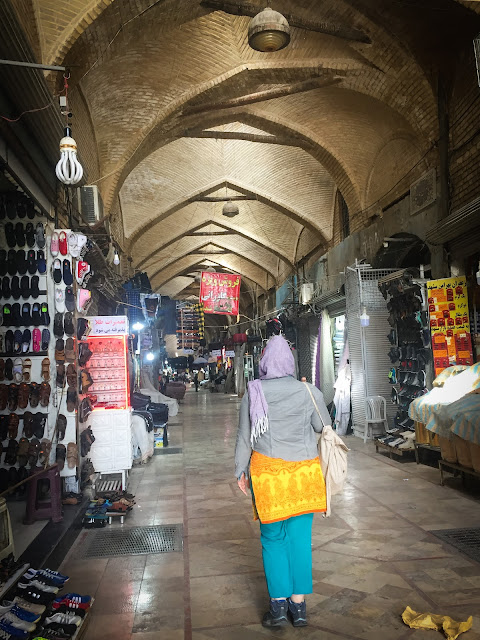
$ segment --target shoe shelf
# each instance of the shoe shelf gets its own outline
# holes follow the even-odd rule
[[[26,563],[17,569],[17,571],[4,583],[0,583],[0,601],[4,600],[4,597],[17,583],[26,571],[30,568],[30,564]]]
[[[36,357],[47,357],[50,353],[47,351],[40,351],[36,352],[28,351],[29,352],[11,353],[0,353],[0,358],[4,358],[4,359],[8,358],[15,359],[13,358]]]
[[[461,473],[463,483],[465,483],[465,475],[469,475],[480,479],[480,473],[471,468],[461,465],[457,463],[452,463],[442,459],[438,460],[438,466],[440,473],[440,485],[444,487],[444,475],[445,469],[450,469]]]
[[[378,440],[373,440],[376,448],[376,452],[378,453],[379,449],[383,449],[389,452],[391,459],[394,455],[402,457],[408,455],[414,454],[414,448],[405,449],[401,449],[397,447],[392,447]]]

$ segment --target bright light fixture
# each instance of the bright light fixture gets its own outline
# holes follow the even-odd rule
[[[360,317],[361,326],[364,327],[365,327],[369,326],[370,320],[370,318],[368,314],[367,313],[366,308],[364,305],[362,314]]]
[[[114,265],[118,266],[120,263],[120,258],[117,251],[116,251],[114,256],[113,263]]]
[[[60,142],[60,148],[61,156],[56,166],[56,174],[58,179],[63,183],[67,185],[73,185],[78,183],[83,177],[83,168],[77,158],[77,146],[75,141],[71,136],[71,128],[66,126],[65,133],[65,137],[62,138]]]
[[[136,331],[141,331],[144,327],[144,325],[142,323],[138,322],[136,322],[133,326],[132,328]]]
[[[255,50],[262,52],[273,52],[281,50],[289,44],[290,40],[290,27],[285,17],[280,13],[271,9],[270,7],[266,7],[255,16],[250,22],[248,30],[248,42],[250,47]]]
[[[155,355],[151,352],[150,352],[146,354],[146,360],[149,361],[153,361],[155,359]]]

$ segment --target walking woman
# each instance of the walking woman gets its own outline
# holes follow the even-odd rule
[[[307,625],[305,595],[312,592],[312,557],[311,544],[313,513],[326,511],[326,498],[325,485],[318,456],[316,435],[331,421],[321,392],[315,387],[294,379],[295,363],[288,342],[280,335],[275,335],[267,344],[259,366],[260,379],[250,383],[241,404],[235,456],[237,484],[246,496],[251,483],[255,519],[259,519],[265,576],[270,597],[270,608],[263,618],[262,624],[266,627],[279,627],[287,625],[289,617],[295,627]],[[321,416],[316,409],[310,393],[312,394]]]

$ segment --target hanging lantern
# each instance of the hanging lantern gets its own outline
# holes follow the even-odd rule
[[[231,201],[229,201],[224,204],[222,211],[222,214],[227,217],[232,218],[239,214],[239,208],[237,204]]]
[[[56,168],[56,174],[58,179],[63,183],[67,185],[73,185],[78,183],[83,177],[83,168],[78,159],[77,158],[77,146],[75,141],[71,136],[71,128],[66,126],[65,133],[65,137],[62,138],[60,142],[60,148],[61,156]]]
[[[267,7],[255,16],[250,22],[248,30],[248,40],[249,46],[255,50],[263,52],[273,52],[281,50],[289,44],[290,40],[290,27],[287,20],[282,14]]]

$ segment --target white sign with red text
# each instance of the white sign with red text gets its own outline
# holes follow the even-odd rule
[[[128,320],[127,316],[93,316],[86,318],[90,325],[89,336],[99,336],[120,335],[124,335],[128,334]]]

